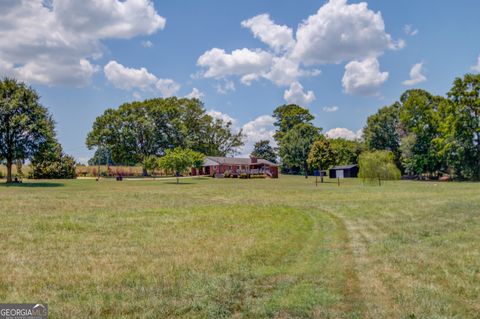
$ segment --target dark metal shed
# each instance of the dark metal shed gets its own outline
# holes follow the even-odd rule
[[[356,178],[358,175],[359,168],[357,164],[356,164],[351,165],[337,166],[332,167],[329,171],[329,177],[332,178]]]

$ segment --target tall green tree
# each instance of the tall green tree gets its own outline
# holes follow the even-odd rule
[[[232,122],[225,122],[220,119],[212,119],[204,128],[205,133],[203,136],[204,143],[202,147],[193,147],[194,150],[197,151],[214,156],[225,156],[238,154],[238,148],[244,145],[242,131],[235,132],[232,127]]]
[[[276,153],[274,149],[270,144],[270,141],[266,140],[261,140],[257,142],[256,142],[254,146],[254,148],[251,154],[253,156],[267,160],[271,162],[276,163],[277,161],[277,157]]]
[[[284,165],[288,166],[291,173],[303,173],[307,179],[308,175],[308,164],[307,160],[312,145],[320,136],[321,129],[307,123],[302,123],[296,125],[284,135],[280,144],[279,151],[281,157]]]
[[[198,152],[188,149],[178,148],[174,148],[176,149],[166,151],[164,156],[158,159],[158,166],[163,169],[171,172],[176,174],[177,180],[177,185],[179,182],[179,175],[183,172],[192,167],[198,167],[202,164],[204,159],[204,155]]]
[[[403,166],[408,166],[408,171],[417,174],[429,174],[430,176],[438,174],[444,167],[442,158],[439,154],[437,146],[433,141],[440,137],[440,132],[439,128],[440,124],[439,109],[441,105],[445,100],[443,97],[433,95],[426,91],[418,89],[415,89],[404,92],[400,99],[402,104],[399,114],[401,127],[403,131],[402,141],[407,144],[400,148],[410,156],[402,155]]]
[[[296,164],[292,166],[290,165],[293,163],[298,161],[291,161],[296,155],[292,157],[287,154],[287,150],[291,148],[289,145],[286,145],[287,142],[283,143],[283,138],[298,125],[305,124],[312,126],[313,116],[308,109],[299,106],[295,104],[287,104],[277,107],[273,112],[273,118],[275,119],[274,126],[276,127],[276,131],[274,137],[279,147],[279,156],[282,163],[281,168],[283,172],[297,174],[301,172],[307,174],[307,170],[303,169],[304,164]],[[291,139],[292,135],[288,138]],[[298,133],[293,133],[294,135]]]
[[[378,110],[378,112],[368,117],[366,126],[364,127],[363,132],[364,139],[367,149],[372,151],[377,150],[385,150],[393,152],[396,164],[401,168],[400,156],[401,156],[399,148],[400,146],[401,134],[399,128],[399,121],[400,123],[399,115],[401,104],[397,102],[389,106],[386,106]]]
[[[312,144],[308,157],[307,161],[310,168],[314,169],[318,169],[321,171],[328,168],[335,163],[335,155],[336,155],[331,146],[329,140],[322,135]],[[323,175],[321,175],[321,182],[323,182]]]
[[[87,147],[107,148],[112,151],[112,157],[115,162],[130,164],[142,163],[146,157],[157,154],[157,152],[162,151],[159,140],[164,138],[163,134],[156,131],[156,123],[154,119],[151,115],[151,108],[148,103],[135,102],[121,105],[118,110],[109,109],[105,111],[103,115],[97,118],[94,124],[93,129],[87,136]],[[146,175],[146,169],[144,166],[144,175]]]
[[[135,164],[144,164],[146,159],[150,156],[161,156],[168,150],[177,147],[189,148],[210,155],[222,156],[235,153],[236,149],[243,144],[243,136],[241,131],[233,132],[232,123],[225,123],[206,114],[203,104],[198,99],[180,99],[174,97],[165,99],[160,98],[124,104],[117,109],[107,109],[103,115],[97,118],[93,125],[92,131],[88,134],[86,143],[89,148],[106,148],[110,150],[114,162],[130,165]],[[144,174],[147,175],[147,169],[144,165]]]
[[[289,104],[277,107],[273,112],[273,116],[275,119],[274,126],[277,128],[274,137],[279,145],[284,135],[295,126],[299,124],[310,124],[314,117],[308,109],[299,106],[295,104]]]
[[[15,161],[22,160],[31,159],[40,148],[42,144],[49,140],[54,134],[54,123],[52,118],[45,107],[40,104],[38,95],[35,91],[24,84],[8,78],[0,81],[0,160],[6,164],[7,170],[7,183],[12,182],[12,166]]]
[[[480,180],[480,74],[467,74],[462,78],[456,78],[448,95],[451,104],[447,105],[447,115],[442,127],[444,134],[444,139],[443,143],[445,151],[448,155],[449,160],[459,178],[464,178]]]
[[[184,138],[183,147],[191,149],[212,156],[224,156],[236,154],[238,149],[244,145],[242,130],[235,131],[232,122],[225,122],[222,120],[214,118],[206,113],[203,103],[197,99],[176,99],[180,109],[179,116],[179,120],[182,126],[182,130]]]

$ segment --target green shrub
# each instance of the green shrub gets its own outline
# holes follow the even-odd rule
[[[379,184],[381,180],[396,180],[400,179],[400,171],[396,166],[394,162],[394,153],[387,151],[375,151],[371,152],[365,152],[360,155],[359,160],[359,177],[365,180],[370,180],[374,181],[378,180]]]
[[[48,160],[37,163],[37,162],[32,163],[31,170],[29,174],[29,178],[38,179],[71,179],[76,178],[76,165],[75,161],[72,156],[64,155],[59,156],[61,157],[51,161]]]

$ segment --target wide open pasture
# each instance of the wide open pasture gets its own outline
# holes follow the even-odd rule
[[[179,185],[168,179],[153,181],[145,180],[116,182],[111,180],[29,181],[17,186],[0,185],[0,302],[48,302],[51,318],[388,318],[477,318],[480,311],[480,183],[386,182],[381,186],[363,185],[361,180],[343,180],[340,186],[329,180],[315,188],[313,178],[282,176],[277,180],[248,180],[197,178],[183,179]]]

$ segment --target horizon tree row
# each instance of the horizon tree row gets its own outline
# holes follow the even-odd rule
[[[278,147],[274,149],[267,140],[257,141],[252,154],[275,162],[279,159],[283,173],[308,175],[315,169],[327,169],[333,165],[358,163],[360,155],[366,151],[387,151],[392,153],[394,162],[403,175],[435,177],[447,175],[456,179],[480,180],[480,75],[467,74],[455,79],[452,87],[445,97],[433,95],[425,90],[413,89],[405,91],[397,102],[382,108],[368,118],[363,131],[363,138],[352,141],[328,138],[322,134],[322,129],[313,124],[314,117],[308,109],[292,104],[279,106],[273,112],[276,130],[274,137]],[[108,109],[94,121],[92,129],[88,134],[86,144],[89,149],[96,149],[92,164],[104,162],[127,165],[142,165],[145,176],[152,157],[161,157],[169,150],[179,149],[190,150],[206,155],[215,156],[235,155],[244,143],[242,130],[234,131],[232,124],[208,115],[201,100],[172,97],[168,98],[158,98],[123,104],[116,109]],[[30,87],[13,79],[4,78],[0,83],[0,163],[7,165],[7,181],[12,182],[12,166],[29,160],[33,168],[30,178],[70,178],[75,176],[75,160],[64,153],[56,137],[54,120],[45,107],[40,104],[38,94]],[[389,159],[388,155],[376,154]]]
[[[233,155],[244,144],[242,131],[234,132],[231,122],[225,122],[220,119],[216,119],[207,114],[202,102],[197,99],[171,97],[169,98],[156,98],[138,102],[126,103],[115,109],[110,108],[104,111],[103,115],[96,118],[92,130],[87,136],[86,144],[89,149],[97,148],[95,156],[99,158],[107,156],[114,162],[129,165],[141,164],[143,168],[143,174],[147,175],[148,158],[162,156],[169,150],[179,148],[189,149],[206,155],[217,156]]]
[[[430,177],[438,177],[442,175],[447,175],[453,178],[469,180],[480,180],[480,75],[467,74],[462,78],[455,78],[452,87],[445,97],[433,95],[425,90],[417,89],[408,90],[401,95],[400,100],[389,106],[383,107],[375,114],[368,118],[364,131],[364,139],[367,149],[374,150],[387,150],[393,152],[396,164],[404,174],[416,176],[426,175]]]
[[[378,162],[386,162],[385,158],[391,158],[386,153],[374,153],[377,151],[387,151],[393,154],[392,158],[401,173],[418,178],[426,175],[430,178],[446,175],[456,179],[480,180],[480,75],[467,74],[462,78],[456,78],[451,89],[445,97],[433,95],[425,90],[413,89],[405,91],[398,101],[389,106],[381,108],[367,119],[362,138],[352,141],[339,138],[334,139],[324,136],[321,129],[313,124],[314,117],[308,109],[293,104],[278,106],[273,112],[276,130],[274,137],[278,145],[278,154],[280,158],[282,173],[302,174],[306,177],[315,169],[327,169],[334,165],[359,163],[360,154],[367,151],[373,154],[364,157],[364,162],[377,156]],[[386,175],[397,176],[396,173]]]
[[[344,165],[358,162],[358,158],[364,147],[360,141],[352,141],[341,138],[331,139],[322,134],[322,128],[316,126],[312,123],[314,117],[309,110],[293,103],[277,107],[273,112],[274,124],[276,131],[273,137],[278,145],[278,154],[281,160],[281,168],[283,173],[292,174],[300,174],[306,177],[315,170],[324,170],[329,168],[333,165]]]

